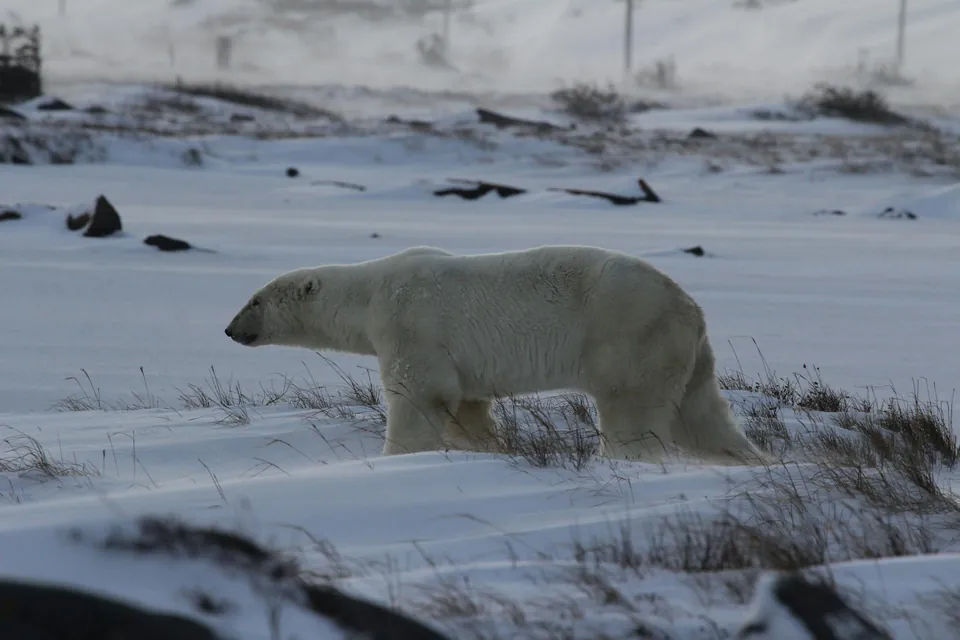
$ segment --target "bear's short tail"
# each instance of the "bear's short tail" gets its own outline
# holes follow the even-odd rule
[[[680,405],[678,419],[673,435],[677,444],[693,454],[701,456],[710,461],[728,464],[769,464],[774,460],[751,442],[741,430],[726,400],[722,395],[715,373],[715,356],[705,331],[701,336],[692,374],[687,384],[685,393]]]

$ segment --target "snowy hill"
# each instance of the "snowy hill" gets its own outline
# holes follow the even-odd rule
[[[621,80],[624,2],[611,0],[477,0],[473,3],[455,2],[449,57],[456,71],[424,67],[415,49],[418,39],[443,30],[440,11],[401,10],[397,7],[432,7],[443,3],[395,3],[361,0],[354,2],[235,0],[145,0],[135,3],[118,0],[66,0],[66,16],[58,15],[56,1],[6,0],[6,13],[42,25],[45,35],[46,68],[52,79],[169,79],[179,74],[191,80],[219,78],[262,84],[403,86],[447,90],[543,91],[577,79]],[[635,68],[648,71],[656,62],[673,58],[682,95],[731,99],[781,99],[784,93],[800,93],[817,80],[862,81],[871,74],[856,74],[857,65],[889,65],[895,56],[898,3],[893,0],[802,0],[762,3],[762,9],[746,9],[734,0],[643,0],[635,15]],[[894,88],[896,99],[917,104],[946,106],[960,103],[960,92],[954,79],[955,35],[960,24],[960,7],[952,0],[923,0],[909,3],[905,75],[916,81],[912,87]],[[215,69],[214,38],[220,34],[234,37],[233,70],[221,73]]]

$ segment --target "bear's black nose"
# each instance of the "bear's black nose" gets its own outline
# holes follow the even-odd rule
[[[232,331],[231,331],[230,327],[227,327],[225,330],[225,335],[231,338],[233,337]]]

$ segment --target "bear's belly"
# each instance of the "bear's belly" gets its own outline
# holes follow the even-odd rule
[[[466,357],[451,353],[458,376],[464,399],[481,399],[496,395],[522,394],[580,388],[582,367],[579,353],[573,350],[557,349],[531,349],[529,344],[521,348],[513,349],[506,348],[495,351],[488,351],[479,356]]]

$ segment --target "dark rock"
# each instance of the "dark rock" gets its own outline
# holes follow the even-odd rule
[[[144,244],[157,247],[160,251],[172,252],[189,250],[193,248],[188,242],[160,234],[155,234],[144,239]]]
[[[638,114],[647,112],[653,110],[665,109],[670,108],[668,104],[662,102],[642,100],[636,100],[627,105],[627,111],[630,113],[634,113]]]
[[[177,615],[154,613],[131,604],[64,585],[42,584],[32,580],[28,583],[8,579],[0,581],[0,636],[12,640],[57,640],[69,638],[83,639],[150,640],[217,640],[218,636],[210,629],[199,622]]]
[[[683,249],[683,252],[693,255],[697,257],[702,257],[705,255],[705,251],[701,246],[697,245],[689,248]]]
[[[500,198],[506,198],[526,193],[526,189],[499,184],[480,181],[464,180],[455,180],[459,182],[465,182],[474,184],[475,186],[471,188],[452,187],[438,190],[433,192],[435,196],[442,197],[449,195],[456,195],[466,200],[476,200],[493,191],[495,191]]]
[[[823,582],[810,580],[799,574],[783,574],[758,584],[758,592],[766,592],[760,600],[767,606],[760,606],[741,627],[735,637],[738,640],[776,640],[771,629],[774,625],[773,616],[788,615],[808,632],[812,640],[893,640],[890,635],[849,605],[832,586]]]
[[[627,196],[605,192],[570,188],[547,188],[551,191],[562,191],[572,195],[579,195],[606,199],[617,206],[634,205],[640,202],[660,202],[659,197],[649,187],[644,180],[640,179],[638,182],[641,186],[641,188],[646,187],[645,192],[643,196]]]
[[[846,214],[845,210],[835,209],[831,210],[827,209],[822,209],[815,212],[814,211],[814,215],[824,215],[845,216]]]
[[[645,201],[646,197],[626,196],[604,192],[571,188],[549,188],[550,191],[561,191],[573,195],[577,195],[600,198],[606,199],[615,205],[621,206],[626,205],[634,205],[641,201]]]
[[[456,195],[467,200],[476,200],[495,190],[502,199],[526,193],[527,189],[502,184],[473,180],[451,179],[449,181],[467,183],[474,186],[470,188],[464,187],[453,187],[441,189],[434,191],[434,195],[441,197],[449,195]],[[641,177],[637,182],[643,192],[643,196],[628,196],[598,191],[570,188],[548,187],[546,191],[559,191],[574,195],[579,195],[606,199],[616,205],[633,205],[639,202],[661,202],[660,198]]]
[[[541,131],[551,131],[560,130],[563,128],[548,122],[529,120],[505,115],[488,109],[481,108],[477,108],[476,112],[481,123],[492,124],[498,128],[522,127],[535,129]]]
[[[896,209],[892,207],[887,207],[884,211],[879,214],[878,217],[888,219],[904,219],[915,220],[918,218],[917,214],[905,209]]]
[[[77,231],[87,226],[90,221],[91,217],[90,213],[84,213],[75,216],[69,214],[67,215],[66,224],[69,231]]]
[[[295,167],[288,167],[286,171],[286,173],[287,177],[294,178],[299,176],[300,174],[299,170]]]
[[[253,122],[255,119],[253,115],[246,114],[235,113],[231,115],[230,120],[232,122]]]
[[[122,231],[122,223],[119,214],[111,203],[103,195],[99,195],[96,201],[90,223],[87,227],[83,235],[86,237],[105,237],[117,232]]]
[[[35,109],[42,111],[57,111],[74,110],[74,107],[68,103],[58,98],[52,98],[50,99],[36,104]]]
[[[699,127],[695,127],[688,135],[688,139],[702,139],[717,138],[716,134]]]
[[[758,109],[749,112],[749,115],[755,119],[767,121],[785,121],[796,122],[815,119],[813,113],[805,117],[797,113],[786,113],[781,111],[766,109]]]
[[[448,640],[445,636],[412,618],[376,604],[340,592],[333,587],[324,585],[305,585],[303,589],[309,609],[320,616],[333,620],[342,628],[353,631],[356,637],[368,638],[372,640]]]
[[[659,203],[663,201],[660,197],[644,179],[640,178],[638,180],[638,185],[644,195],[644,201],[654,203]]]
[[[85,112],[92,115],[104,115],[110,112],[104,107],[100,105],[90,105],[84,109],[84,113]]]
[[[267,548],[240,534],[216,528],[200,527],[171,518],[148,518],[140,519],[137,533],[116,531],[97,544],[102,550],[113,553],[127,553],[136,556],[167,556],[191,561],[210,562],[236,575],[243,573],[257,580],[259,590],[272,600],[290,600],[305,604],[307,609],[324,619],[330,620],[353,635],[374,640],[448,640],[445,636],[413,618],[369,601],[342,593],[332,586],[313,584],[303,577],[302,569],[294,558]],[[77,529],[70,535],[75,542],[83,542],[83,536]],[[171,633],[168,638],[183,638]],[[270,591],[270,585],[276,586],[276,592]]]
[[[385,119],[385,122],[392,124],[399,124],[407,126],[416,131],[425,132],[430,132],[433,128],[433,123],[429,121],[414,119],[408,120],[402,119],[394,114],[392,114]]]
[[[13,210],[0,210],[0,221],[13,220],[21,219],[23,217],[21,213],[17,211]]]
[[[365,191],[366,187],[359,184],[333,180],[315,180],[310,183],[313,185],[329,185],[360,191]]]

